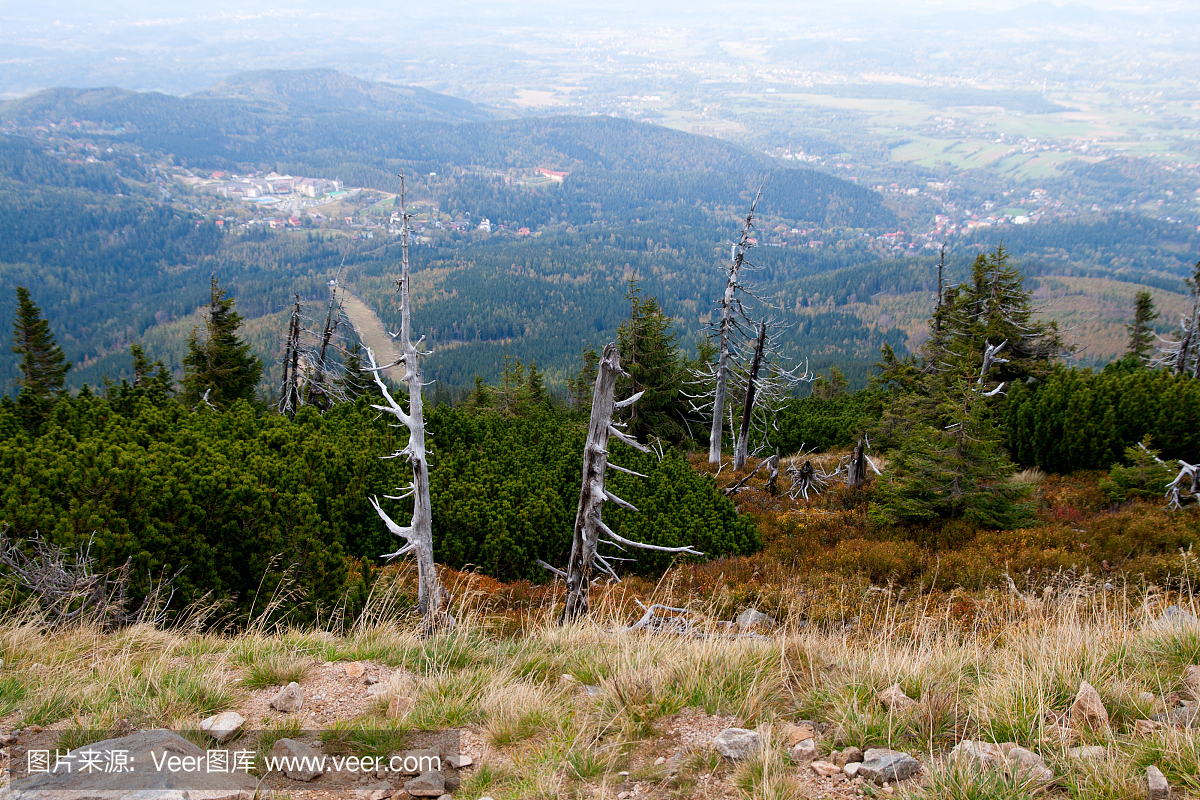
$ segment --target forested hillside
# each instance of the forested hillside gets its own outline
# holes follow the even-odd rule
[[[470,390],[475,374],[495,381],[506,353],[540,365],[552,386],[562,389],[584,349],[612,339],[622,314],[626,278],[635,274],[660,301],[691,349],[718,299],[730,241],[761,188],[751,280],[761,301],[779,305],[785,354],[823,373],[835,364],[860,388],[882,343],[904,353],[919,342],[936,281],[936,251],[905,249],[884,238],[911,212],[885,195],[817,170],[781,166],[781,162],[715,139],[609,117],[555,117],[501,120],[452,97],[313,71],[246,73],[188,98],[118,90],[52,90],[0,105],[0,193],[0,230],[9,246],[0,256],[0,293],[25,284],[49,314],[75,367],[69,379],[73,387],[128,375],[127,344],[141,340],[176,370],[189,324],[215,268],[251,321],[251,338],[266,364],[264,389],[279,375],[283,331],[271,333],[294,294],[318,306],[327,300],[327,283],[344,263],[343,280],[390,326],[397,324],[392,284],[399,249],[388,227],[400,170],[413,173],[408,195],[425,222],[413,251],[419,327],[436,348],[427,370],[455,397]],[[1200,236],[1177,225],[1128,214],[972,231],[951,244],[945,280],[962,280],[975,253],[1004,241],[1038,290],[1038,277],[1057,278],[1042,291],[1073,296],[1046,309],[1070,327],[1089,363],[1103,364],[1117,353],[1126,300],[1104,280],[1155,289],[1166,309],[1183,303],[1183,283]],[[198,174],[269,171],[338,179],[367,190],[268,230],[271,207],[225,200],[197,189]],[[14,391],[14,361],[3,352],[0,369],[6,392]],[[1163,316],[1157,332],[1168,333],[1177,321]],[[535,173],[541,168],[560,171],[555,181]],[[492,234],[477,230],[483,219],[491,220]],[[1093,169],[1087,180],[1108,180]]]

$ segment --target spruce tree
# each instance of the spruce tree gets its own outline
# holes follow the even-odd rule
[[[65,377],[73,365],[67,361],[39,307],[33,302],[26,287],[18,286],[16,290],[17,304],[14,321],[12,351],[21,357],[21,377],[18,381],[21,391],[21,396],[39,403],[47,403],[59,397],[64,391]]]
[[[1159,317],[1159,313],[1155,311],[1153,297],[1149,291],[1142,290],[1136,293],[1133,322],[1125,327],[1130,335],[1129,343],[1125,357],[1127,361],[1138,366],[1145,366],[1153,353],[1155,335],[1152,323]]]
[[[234,309],[235,303],[220,286],[214,273],[211,280],[210,303],[203,339],[198,329],[194,329],[188,341],[188,352],[184,358],[183,401],[189,405],[199,404],[207,393],[207,402],[218,408],[226,408],[238,400],[253,401],[263,368],[260,360],[237,335],[243,319]]]
[[[525,407],[527,397],[525,371],[520,359],[514,356],[510,356],[506,349],[503,358],[503,364],[500,384],[496,387],[499,409],[505,413],[516,413]]]
[[[884,350],[881,376],[876,385],[889,391],[874,440],[894,448],[870,513],[881,522],[912,523],[938,518],[962,518],[986,526],[1005,527],[1018,523],[1024,516],[1023,489],[1009,481],[1016,468],[1002,446],[1002,434],[995,421],[1005,390],[1051,375],[1053,358],[1067,351],[1054,324],[1037,321],[1020,272],[1010,265],[1003,247],[975,259],[970,282],[945,290],[929,323],[932,335],[918,360],[900,359],[891,350]],[[1005,343],[997,358],[985,366],[984,351]]]
[[[832,366],[828,377],[818,377],[812,384],[812,394],[821,399],[832,399],[844,394],[848,385],[848,381],[839,366]]]
[[[630,302],[630,317],[617,328],[621,365],[628,376],[618,381],[618,395],[622,397],[639,392],[645,393],[639,401],[630,407],[629,434],[639,440],[653,434],[672,441],[682,440],[684,432],[683,423],[685,412],[684,398],[681,392],[685,376],[683,360],[677,346],[678,335],[674,331],[674,320],[664,312],[655,297],[645,295],[637,284],[636,279],[631,279],[626,297]]]
[[[531,361],[528,368],[525,392],[529,405],[538,405],[547,401],[549,397],[544,382],[544,375],[538,368],[536,362]]]
[[[569,378],[567,383],[568,405],[572,410],[590,412],[591,401],[598,370],[599,355],[595,348],[589,345],[583,349],[581,356],[582,364],[580,371]]]
[[[948,364],[959,364],[966,361],[980,367],[985,346],[1007,343],[1003,354],[1008,363],[996,365],[995,380],[1005,382],[1045,377],[1054,359],[1068,351],[1055,322],[1036,321],[1030,291],[1026,290],[1021,272],[1009,262],[1008,254],[1001,244],[992,254],[980,254],[973,265],[971,279],[963,285],[949,289],[930,323],[931,330],[940,329],[930,340],[930,346],[924,353],[925,369],[932,372],[945,371]]]

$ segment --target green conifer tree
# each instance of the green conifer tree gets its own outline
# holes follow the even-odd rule
[[[987,526],[1008,527],[1024,518],[1023,488],[1009,480],[1016,467],[1001,445],[1002,433],[994,420],[1005,389],[1020,386],[1029,378],[1044,378],[1052,372],[1052,358],[1067,351],[1054,324],[1037,321],[1020,272],[1010,265],[1002,247],[975,260],[970,282],[946,290],[929,322],[932,335],[918,361],[902,360],[885,349],[880,384],[891,390],[877,429],[876,444],[893,447],[888,472],[882,480],[871,513],[879,521],[911,523],[934,518],[964,518]],[[1005,345],[985,368],[985,350]]]
[[[209,313],[205,323],[205,333],[202,338],[199,329],[194,329],[188,341],[188,352],[183,359],[184,371],[182,399],[186,404],[194,406],[207,396],[208,403],[218,408],[227,408],[238,399],[252,401],[263,370],[261,361],[237,335],[243,319],[235,310],[235,303],[220,286],[214,272],[211,281]]]
[[[548,396],[544,381],[543,373],[539,371],[536,362],[531,361],[528,368],[526,381],[525,392],[527,402],[531,405],[538,405],[548,401]]]
[[[12,351],[20,357],[21,377],[17,380],[21,391],[18,400],[18,413],[26,427],[33,429],[46,418],[55,400],[64,393],[65,378],[72,365],[67,361],[39,307],[33,302],[26,287],[18,286],[16,290],[17,304],[14,317]]]
[[[1130,337],[1125,359],[1136,366],[1145,366],[1153,353],[1155,333],[1153,327],[1154,321],[1159,317],[1159,313],[1155,311],[1153,297],[1149,291],[1143,290],[1136,293],[1133,322],[1126,327]]]
[[[583,349],[581,356],[582,364],[579,372],[569,378],[567,383],[568,397],[568,404],[572,410],[589,412],[596,379],[599,361],[599,355],[595,348],[589,345]]]
[[[925,369],[932,372],[945,371],[948,364],[960,365],[968,362],[980,367],[985,346],[1007,343],[1003,355],[1007,363],[999,364],[993,376],[997,381],[1006,382],[1043,377],[1050,369],[1054,359],[1068,351],[1054,321],[1037,321],[1031,299],[1031,292],[1025,289],[1022,272],[1010,263],[1008,254],[1001,244],[992,254],[980,254],[974,262],[970,282],[947,290],[943,301],[930,322],[931,331],[940,327],[939,335],[933,336],[924,354]]]
[[[21,357],[19,383],[22,393],[38,399],[52,399],[62,394],[66,376],[72,365],[67,361],[39,307],[32,300],[26,287],[18,286],[16,290],[17,304],[14,322],[12,351]]]
[[[835,398],[844,394],[848,385],[848,381],[840,368],[832,365],[828,378],[822,376],[813,381],[812,392],[814,396],[826,400]]]
[[[675,321],[662,310],[656,297],[644,295],[635,278],[631,279],[626,297],[630,302],[630,317],[617,328],[622,367],[629,376],[618,382],[618,394],[622,396],[644,391],[643,397],[629,408],[630,435],[642,440],[649,435],[656,435],[671,441],[680,441],[684,435],[685,399],[681,392],[685,378],[684,361],[677,346],[678,334],[673,330]]]

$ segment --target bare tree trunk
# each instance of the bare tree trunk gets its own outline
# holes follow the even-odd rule
[[[621,372],[618,349],[616,343],[609,343],[603,350],[594,389],[588,433],[585,446],[581,488],[567,573],[567,591],[565,617],[568,621],[586,615],[588,611],[588,588],[592,579],[599,536],[607,465],[609,431],[613,417],[615,384]]]
[[[299,380],[298,368],[301,330],[300,320],[301,310],[299,298],[296,294],[294,309],[291,316],[284,358],[283,369],[284,373],[279,404],[279,411],[285,414],[293,419],[300,405]]]
[[[611,436],[643,452],[650,452],[649,448],[617,429],[613,423],[613,410],[631,405],[642,396],[640,392],[623,401],[613,402],[617,377],[622,374],[619,351],[616,343],[609,343],[604,349],[599,363],[584,454],[580,498],[573,532],[572,547],[566,573],[567,594],[563,620],[568,621],[587,615],[589,609],[588,590],[598,567],[616,579],[616,573],[606,559],[596,551],[601,541],[622,548],[630,547],[676,553],[701,554],[689,547],[662,547],[627,540],[614,532],[601,520],[602,503],[609,501],[624,509],[638,510],[606,489],[606,470],[611,469],[645,477],[608,462],[608,444]]]
[[[732,334],[735,294],[737,286],[737,273],[740,266],[739,259],[735,256],[728,278],[722,303],[722,313],[712,419],[710,434],[709,463],[719,464],[721,459],[724,422],[724,413],[730,369],[730,342]]]
[[[340,286],[341,278],[341,267],[338,272],[333,285],[327,310],[327,316],[322,333],[321,343],[314,370],[314,374],[309,395],[309,402],[317,406],[323,411],[328,409],[331,405],[330,400],[325,390],[327,367],[327,354],[330,343],[340,324],[340,312],[337,301],[337,291]]]
[[[735,471],[742,469],[745,465],[748,455],[748,448],[751,420],[754,408],[756,385],[759,371],[761,367],[766,339],[767,329],[766,322],[761,322],[755,349],[747,379],[747,385],[742,417],[739,434],[735,443],[734,466]]]
[[[769,477],[766,486],[766,490],[769,495],[774,496],[778,495],[777,481],[779,474],[780,453],[777,447],[775,453],[768,459]]]
[[[1192,353],[1193,341],[1196,335],[1196,327],[1200,320],[1200,298],[1193,301],[1193,307],[1191,315],[1184,324],[1173,367],[1174,374],[1183,374],[1187,371]],[[1196,362],[1200,365],[1200,358]]]
[[[861,438],[853,450],[846,468],[845,484],[850,487],[860,487],[866,482],[866,466],[865,441]]]
[[[398,363],[404,363],[406,372],[405,381],[408,392],[408,411],[404,411],[392,396],[380,376],[383,367],[377,366],[372,352],[368,348],[369,368],[388,405],[372,405],[375,409],[393,414],[409,430],[409,444],[391,457],[404,456],[412,463],[414,477],[412,482],[402,494],[388,499],[413,498],[414,508],[410,526],[400,527],[381,508],[377,499],[371,498],[372,505],[392,533],[405,540],[406,544],[398,550],[382,557],[393,558],[409,552],[414,552],[418,570],[418,607],[423,619],[423,630],[427,635],[454,626],[454,619],[444,608],[450,599],[440,585],[433,556],[432,519],[422,400],[422,382],[419,366],[420,353],[411,339],[411,312],[408,216],[405,203],[404,180],[401,175],[402,243],[402,276],[396,281],[401,297],[402,325],[399,334],[390,334],[398,343],[401,353]]]

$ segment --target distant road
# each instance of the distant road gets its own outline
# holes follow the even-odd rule
[[[386,330],[382,322],[373,310],[354,294],[343,288],[342,299],[342,307],[365,347],[369,347],[374,354],[378,364],[393,364],[400,357],[400,352]],[[385,376],[398,385],[403,383],[405,376],[403,368],[395,367],[385,371]]]

